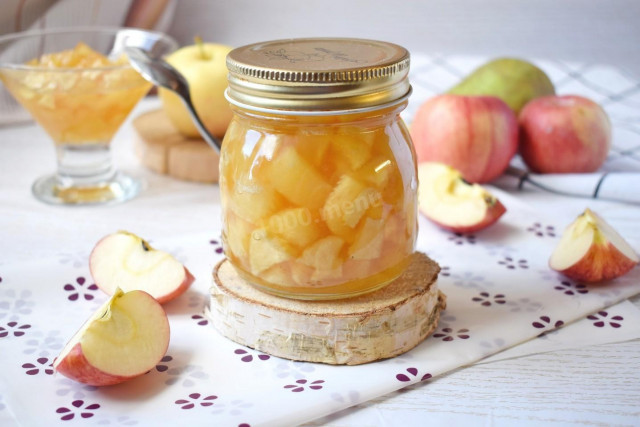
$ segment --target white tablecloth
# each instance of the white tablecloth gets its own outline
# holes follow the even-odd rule
[[[35,177],[54,169],[54,151],[43,131],[32,125],[0,129],[0,271],[14,271],[21,266],[44,266],[29,272],[29,289],[40,279],[43,287],[51,286],[45,274],[56,267],[83,269],[86,265],[88,253],[99,238],[115,230],[126,229],[145,237],[169,243],[178,257],[189,252],[183,245],[194,235],[218,239],[220,210],[217,186],[181,182],[146,171],[140,166],[131,149],[132,128],[127,122],[113,143],[118,167],[144,179],[146,187],[139,197],[127,203],[106,207],[55,207],[42,204],[31,197],[30,186]],[[640,348],[638,339],[628,345],[608,344],[607,348],[620,349],[617,359],[626,361],[613,375],[629,379],[622,386],[628,399],[617,399],[586,390],[574,390],[568,383],[567,390],[574,391],[562,413],[532,418],[524,401],[509,395],[509,389],[519,387],[515,380],[500,383],[505,393],[482,409],[463,409],[446,401],[448,396],[425,391],[452,388],[464,399],[477,403],[491,396],[491,390],[478,391],[472,382],[451,385],[448,381],[461,373],[457,372],[393,397],[390,404],[381,402],[358,411],[344,412],[321,422],[330,423],[403,425],[431,420],[440,422],[495,421],[499,424],[516,419],[520,421],[598,421],[608,423],[634,423],[638,421],[637,406],[640,396],[640,362],[635,356]],[[634,148],[638,145],[639,111],[637,84],[610,67],[576,65],[540,62],[562,93],[582,93],[602,103],[614,122],[614,150],[605,168],[612,170],[628,170],[635,167]],[[638,206],[557,196],[536,191],[504,193],[496,191],[510,202],[514,222],[525,224],[531,214],[531,226],[544,232],[547,219],[557,230],[568,223],[587,206],[592,207],[620,231],[636,250],[640,250],[640,210]],[[623,304],[611,312],[597,314],[535,344],[510,350],[511,357],[637,338],[637,308]],[[408,120],[422,100],[454,83],[458,77],[480,62],[483,58],[446,58],[414,56],[412,77],[415,93],[405,114]],[[21,402],[29,385],[21,381],[19,386],[6,381],[5,369],[26,370],[21,366],[7,366],[0,376],[0,421],[10,422],[18,415],[18,422],[29,424],[38,419],[38,413],[26,419]],[[480,271],[459,271],[454,264],[442,279],[459,288],[469,287],[474,292],[473,283],[494,277],[495,270],[511,262],[519,269],[520,259],[507,260]],[[21,295],[20,286],[8,286],[0,280],[0,291],[11,306],[0,306],[1,323],[31,310],[20,302],[38,301],[38,294]],[[106,417],[104,407],[86,418],[76,417],[74,422],[148,425],[150,419],[132,418],[128,415]],[[57,409],[65,407],[70,411],[44,415],[61,418],[73,411],[74,394],[83,397],[92,394],[57,377],[59,393],[69,392],[68,405],[52,404]],[[205,277],[207,268],[218,258],[215,245],[206,240],[199,250],[207,261],[195,275]],[[444,240],[459,239],[463,244],[466,238],[443,234],[421,219],[422,235],[437,235]],[[335,409],[359,403],[363,397],[337,393]],[[174,371],[175,383],[193,381],[202,373],[186,370]],[[227,413],[248,411],[240,401],[211,406]],[[73,331],[85,319],[57,319],[53,309],[51,321],[65,323],[60,329]],[[48,341],[57,342],[69,337],[30,336],[39,352]],[[557,295],[579,295],[580,287],[558,283]],[[15,340],[0,339],[0,358],[15,349]],[[598,396],[600,404],[596,406],[583,405],[575,401],[577,396]],[[153,396],[128,396],[152,411],[154,403]],[[132,115],[159,106],[156,99],[144,100]],[[271,420],[287,420],[286,413],[292,408],[279,408],[275,404]],[[410,406],[411,396],[428,397],[428,407]],[[499,256],[519,250],[497,242],[494,249]],[[546,329],[558,319],[547,320],[531,306],[536,318]],[[485,363],[497,372],[513,361]],[[544,279],[540,259],[528,263],[537,267],[533,273]],[[485,342],[488,354],[502,345],[494,340]],[[624,327],[610,326],[614,316],[625,319]],[[185,395],[185,405],[208,396],[192,397],[193,392]],[[593,323],[604,321],[612,333],[606,334]],[[595,371],[602,368],[598,360],[589,360],[589,368]],[[423,373],[410,370],[402,374],[409,379]],[[544,247],[548,248],[557,236],[548,235]],[[299,422],[314,418],[310,415],[290,418]],[[610,302],[616,301],[621,294],[611,291]],[[258,357],[249,348],[241,355]],[[526,307],[527,301],[509,301]],[[55,356],[55,349],[51,348],[46,358]],[[548,369],[552,371],[562,367],[551,364]],[[199,304],[185,299],[182,305]],[[430,254],[438,261],[438,250]],[[40,396],[45,405],[48,396]],[[201,419],[208,425],[214,420]],[[79,290],[82,283],[73,283]]]

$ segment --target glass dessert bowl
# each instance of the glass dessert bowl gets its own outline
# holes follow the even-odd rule
[[[123,50],[130,45],[151,51],[156,56],[163,56],[177,48],[176,41],[160,33],[133,29],[111,28],[69,28],[33,31],[11,34],[0,37],[0,79],[11,94],[31,115],[55,143],[57,159],[57,172],[38,178],[31,188],[34,196],[42,201],[53,204],[101,204],[125,201],[135,196],[141,188],[140,182],[113,167],[110,147],[112,138],[134,107],[146,94],[152,85],[142,78],[130,65]]]

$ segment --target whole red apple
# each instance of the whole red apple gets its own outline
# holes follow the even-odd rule
[[[414,143],[418,162],[439,162],[444,163],[460,171],[465,180],[476,183],[488,182],[500,176],[508,166],[510,161],[517,151],[518,137],[517,119],[512,110],[500,98],[485,96],[464,96],[447,94],[434,97],[426,101],[418,110],[413,120],[410,133]]]
[[[520,153],[523,160],[530,170],[540,173],[582,173],[596,171],[605,161],[611,145],[611,127],[607,114],[597,103],[584,97],[572,95],[548,96],[535,99],[526,104],[519,116],[520,132]]]

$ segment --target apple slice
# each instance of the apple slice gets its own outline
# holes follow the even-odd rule
[[[549,259],[549,266],[553,269],[574,280],[585,282],[595,282],[612,279],[623,275],[632,269],[640,262],[640,258],[628,243],[619,235],[617,231],[596,214],[587,208],[583,213],[566,228],[559,243]]]
[[[155,366],[166,353],[170,338],[170,330],[167,316],[161,305],[147,292],[136,290],[125,293],[118,288],[109,300],[91,316],[67,344],[55,361],[53,366],[55,370],[76,381],[95,386],[113,385],[143,375]]]
[[[476,232],[493,224],[506,212],[506,208],[499,200],[478,184],[470,184],[463,179],[461,173],[455,169],[442,163],[430,162],[422,162],[418,167],[419,187],[418,191],[420,211],[429,219],[442,228],[456,232],[463,233]]]
[[[340,251],[344,244],[344,240],[336,236],[328,236],[319,240],[306,249],[299,258],[299,262],[315,269],[310,279],[313,282],[319,282],[339,278],[342,274],[342,261],[340,258]]]
[[[187,290],[194,280],[193,275],[178,261],[169,254],[165,252],[153,249],[146,241],[134,234],[124,231],[120,231],[109,235],[100,240],[91,253],[89,262],[91,274],[99,288],[109,295],[113,294],[117,287],[122,288],[125,292],[137,289],[146,291],[163,304],[177,297]]]
[[[252,274],[259,276],[261,273],[275,265],[288,261],[294,257],[296,251],[294,247],[285,240],[278,237],[269,235],[265,229],[257,229],[252,233],[249,244],[249,262]]]

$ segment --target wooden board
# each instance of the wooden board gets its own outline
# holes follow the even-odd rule
[[[438,290],[437,279],[440,267],[423,253],[415,253],[408,269],[396,280],[380,290],[350,299],[326,301],[305,301],[288,299],[261,292],[241,278],[228,260],[223,260],[214,268],[210,304],[206,312],[213,325],[221,334],[238,343],[272,355],[294,360],[338,364],[356,365],[399,355],[415,347],[436,329],[441,312],[445,307],[445,296]]]
[[[180,134],[171,123],[163,110],[159,109],[142,114],[132,121],[136,136],[134,144],[135,153],[143,165],[157,173],[166,174],[179,179],[207,183],[217,183],[219,174],[218,165],[219,157],[217,153],[207,145],[203,139],[190,139]]]

